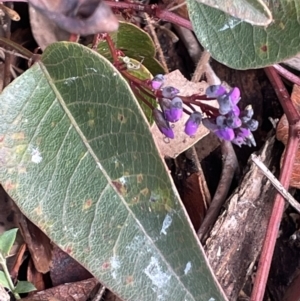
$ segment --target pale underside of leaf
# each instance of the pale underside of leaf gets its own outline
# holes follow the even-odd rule
[[[57,244],[83,265],[105,285],[125,300],[179,300],[226,300],[210,271],[200,246],[163,163],[160,158],[150,133],[148,124],[126,82],[106,59],[86,48],[72,43],[59,43],[50,46],[44,53],[41,61],[13,82],[0,96],[0,113],[3,117],[0,126],[0,181],[30,220],[36,224]]]
[[[225,0],[227,1],[221,0],[196,0],[196,1],[215,8],[219,9],[228,14],[236,18],[240,19],[253,25],[263,26],[267,26],[273,21],[272,14],[267,5],[261,0]]]

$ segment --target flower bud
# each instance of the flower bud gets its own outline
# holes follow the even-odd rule
[[[159,130],[167,137],[171,139],[174,139],[174,133],[168,122],[168,121],[165,120],[163,113],[159,110],[155,108],[152,112],[153,116],[154,119],[157,125]]]
[[[258,127],[259,123],[258,121],[254,119],[251,119],[245,123],[246,125],[250,130],[251,131],[256,131]]]
[[[219,104],[219,110],[220,114],[225,115],[230,112],[232,108],[232,104],[230,98],[227,94],[225,94],[216,98]]]
[[[228,116],[226,119],[226,123],[228,127],[235,129],[235,128],[239,128],[242,124],[242,123],[241,119],[234,115],[232,116]]]
[[[171,86],[167,86],[162,89],[162,96],[166,98],[170,98],[171,99],[180,92],[179,90]]]
[[[183,111],[183,103],[180,97],[174,97],[170,102],[169,108],[165,109],[164,112],[165,117],[167,121],[172,122],[176,122],[182,117]]]
[[[212,85],[207,88],[205,93],[207,97],[211,98],[215,98],[221,96],[226,93],[226,88],[221,85]]]
[[[242,116],[247,118],[250,119],[253,117],[254,112],[252,106],[253,105],[247,105],[245,109],[243,110],[242,115]]]
[[[214,133],[220,138],[224,140],[229,141],[233,140],[235,137],[235,135],[233,129],[228,127],[224,127],[226,128],[221,128],[215,131]]]
[[[185,130],[184,130],[187,135],[192,136],[196,133],[198,129],[202,119],[201,113],[197,112],[193,112],[190,116],[186,123],[185,124]]]
[[[164,81],[164,75],[160,74],[157,75],[153,78],[151,82],[151,86],[154,90],[158,90],[162,85]]]

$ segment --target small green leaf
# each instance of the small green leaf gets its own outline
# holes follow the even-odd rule
[[[6,231],[0,235],[0,251],[4,257],[6,257],[8,256],[11,249],[16,238],[16,235],[18,230],[19,229],[15,228]]]
[[[3,271],[0,271],[0,285],[1,285],[6,288],[9,289],[10,289],[10,286],[8,281]]]
[[[238,18],[253,25],[264,26],[268,25],[273,21],[271,12],[265,3],[261,0],[225,0],[227,1],[221,0],[195,0],[198,2],[218,9],[236,18]]]
[[[155,52],[156,54],[155,46],[150,36],[144,31],[138,27],[130,23],[124,22],[120,22],[119,28],[117,32],[110,33],[110,35],[117,49],[122,51],[125,55],[138,61],[142,63],[151,73],[153,75],[164,73],[163,69],[159,62],[155,58]],[[98,48],[98,52],[111,61],[112,60],[107,43],[104,40],[99,43]]]
[[[289,0],[267,1],[273,16],[274,21],[266,28],[252,25],[230,16],[219,10],[197,2],[193,0],[187,0],[189,15],[198,39],[205,49],[207,49],[216,60],[234,69],[241,69],[260,68],[277,63],[294,56],[300,52],[300,37],[299,33],[300,5],[300,1],[296,0]]]
[[[13,293],[17,293],[19,294],[24,293],[28,293],[36,290],[35,286],[31,283],[27,281],[18,281],[16,286],[13,292]]]

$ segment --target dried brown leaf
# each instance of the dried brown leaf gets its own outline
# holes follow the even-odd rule
[[[24,301],[59,301],[57,300],[66,301],[86,301],[92,291],[98,283],[98,282],[95,278],[91,278],[80,282],[69,283],[51,288],[46,290],[35,293],[32,296],[22,299]]]
[[[276,132],[276,138],[280,141],[286,145],[287,144],[289,127],[286,115],[283,115],[280,120],[277,127]],[[295,156],[295,161],[294,161],[292,173],[290,182],[290,186],[300,189],[300,151],[299,147],[298,150]],[[294,103],[295,107],[300,114],[300,87],[296,85],[294,85],[293,90],[291,97],[292,102]],[[282,162],[285,152],[282,155],[281,162]]]
[[[53,1],[47,0],[29,0],[30,8],[31,25],[33,30],[33,33],[40,46],[44,49],[49,44],[53,42],[66,39],[70,33],[82,35],[87,35],[102,32],[110,32],[118,30],[118,20],[104,1],[94,0],[70,0],[66,1],[62,0],[57,0]]]

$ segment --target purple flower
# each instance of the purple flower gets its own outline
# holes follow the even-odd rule
[[[224,140],[231,141],[235,138],[234,130],[232,128],[226,127],[225,128],[221,128],[213,132],[218,136],[218,137]]]
[[[259,124],[257,120],[253,119],[248,120],[245,124],[247,127],[248,129],[249,127],[250,131],[256,131],[258,127]]]
[[[217,100],[219,104],[219,110],[220,114],[225,115],[231,111],[233,105],[232,105],[230,97],[229,98],[228,94],[224,94],[224,95],[217,97]]]
[[[166,98],[170,98],[171,99],[180,92],[179,90],[171,86],[167,86],[162,89],[162,96]]]
[[[159,110],[155,108],[152,112],[153,116],[154,119],[160,131],[167,137],[171,139],[174,139],[174,133],[172,129],[169,124],[169,122],[165,120],[163,113]]]
[[[242,123],[241,119],[234,115],[230,116],[229,115],[226,119],[226,123],[228,127],[235,129],[235,128],[239,128],[242,124]]]
[[[239,88],[235,87],[232,89],[231,89],[229,93],[228,94],[228,95],[230,98],[233,105],[235,105],[239,102],[240,98],[240,92]]]
[[[220,85],[212,85],[207,88],[205,93],[207,97],[214,98],[221,96],[226,93],[226,90],[224,86]]]
[[[251,129],[240,127],[236,132],[236,136],[232,141],[232,142],[240,147],[242,146],[240,145],[246,144],[251,147],[252,145],[256,147],[256,143],[253,135],[250,130]]]
[[[172,122],[176,122],[182,117],[183,111],[183,103],[181,99],[182,98],[176,97],[171,100],[168,108],[164,109],[164,114],[167,121]]]
[[[160,74],[157,75],[153,78],[151,82],[151,86],[154,90],[158,90],[162,85],[164,81],[164,75]]]
[[[192,136],[196,133],[198,129],[202,119],[201,113],[197,112],[193,112],[190,116],[186,123],[185,124],[185,130],[184,130],[187,135]]]
[[[239,116],[240,114],[240,110],[238,106],[234,105],[233,104],[231,111],[232,114],[236,116]]]

